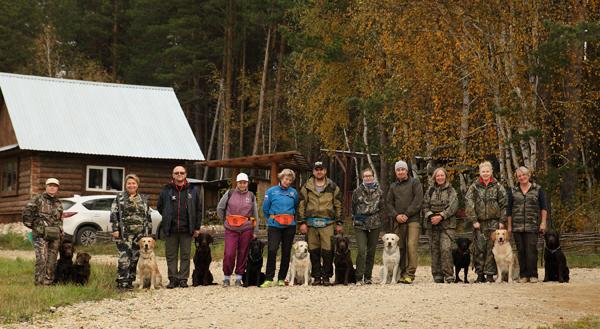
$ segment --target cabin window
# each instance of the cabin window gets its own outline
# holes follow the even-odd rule
[[[87,166],[86,183],[86,190],[91,191],[109,191],[114,192],[119,191],[123,191],[124,181],[124,168],[118,167],[92,166]]]
[[[0,194],[4,196],[13,196],[17,195],[18,189],[17,190],[18,174],[18,160],[15,158],[6,159],[0,160],[0,188],[1,186]]]

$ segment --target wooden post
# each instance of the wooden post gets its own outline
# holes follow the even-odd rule
[[[236,178],[237,176],[240,172],[240,168],[232,168],[231,173],[231,187],[234,188],[236,187]]]
[[[277,185],[278,183],[278,176],[277,178],[278,172],[278,166],[276,162],[272,162],[271,165],[270,174],[271,186]]]
[[[345,170],[344,168],[344,173],[343,202],[343,214],[344,218],[342,219],[344,220],[348,217],[349,213],[348,214],[350,207],[351,197],[348,196],[350,175],[350,168],[348,162],[348,156],[344,155],[343,159]]]

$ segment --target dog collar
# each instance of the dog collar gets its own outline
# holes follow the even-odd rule
[[[557,251],[561,249],[561,246],[558,246],[558,247],[554,249],[550,249],[547,247],[544,248],[552,254],[556,253]]]

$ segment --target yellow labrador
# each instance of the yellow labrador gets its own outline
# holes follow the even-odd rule
[[[399,239],[398,235],[391,233],[387,233],[382,236],[383,244],[384,244],[382,257],[383,265],[381,268],[381,275],[380,273],[381,280],[380,284],[386,284],[388,283],[393,284],[397,283],[398,275],[398,267],[400,260]]]
[[[494,242],[492,250],[496,264],[498,276],[495,282],[499,283],[503,281],[503,275],[507,273],[508,283],[512,283],[514,279],[519,277],[519,271],[518,258],[514,255],[510,241],[510,236],[508,231],[504,229],[498,229],[493,233],[492,238]]]
[[[291,258],[290,267],[288,273],[288,281],[290,286],[296,285],[296,283],[308,286],[310,279],[311,264],[308,246],[308,243],[304,241],[298,241],[293,244],[293,250]]]
[[[151,289],[157,289],[162,286],[162,277],[158,268],[154,251],[155,245],[155,240],[151,237],[143,237],[138,242],[140,249],[140,256],[137,264],[136,275],[136,280],[133,285],[143,290],[145,283],[149,281]]]

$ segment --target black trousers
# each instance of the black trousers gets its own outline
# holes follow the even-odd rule
[[[268,227],[268,252],[266,270],[266,280],[272,281],[275,274],[275,268],[277,253],[280,244],[282,250],[279,270],[278,275],[278,280],[285,280],[289,267],[292,246],[296,230],[296,226],[294,225],[283,228]]]
[[[538,252],[537,248],[538,232],[513,232],[513,236],[517,247],[520,272],[520,277],[523,278],[538,277],[537,266]]]

